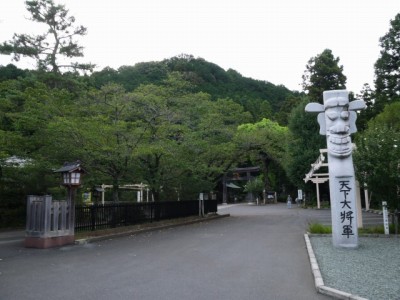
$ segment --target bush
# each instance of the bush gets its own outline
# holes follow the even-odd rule
[[[324,225],[317,223],[310,223],[307,231],[313,234],[331,234],[332,230],[331,226]],[[384,227],[383,225],[380,225],[376,226],[363,228],[359,228],[358,231],[359,234],[384,234]],[[392,224],[389,225],[389,230],[390,234],[394,234],[395,232],[395,226]]]
[[[309,226],[308,231],[313,234],[330,234],[332,233],[332,229],[331,226],[324,225],[317,223],[310,223]]]
[[[26,212],[26,207],[24,206],[16,206],[14,207],[0,207],[0,228],[18,228],[23,227],[25,226]]]
[[[384,226],[382,225],[377,225],[379,226],[368,227],[359,229],[359,233],[364,234],[384,234]],[[389,224],[389,232],[390,234],[394,234],[395,232],[395,225],[393,224]]]

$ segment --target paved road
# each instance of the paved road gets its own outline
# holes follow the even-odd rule
[[[300,300],[329,299],[316,293],[305,246],[303,234],[313,211],[294,208],[289,210],[282,204],[262,206],[238,205],[222,207],[219,213],[230,213],[232,217],[151,232],[89,244],[42,250],[22,248],[20,241],[10,241],[0,245],[0,299],[97,299],[175,299],[208,299],[296,299]]]

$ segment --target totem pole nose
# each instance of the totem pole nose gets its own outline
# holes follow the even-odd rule
[[[345,134],[349,133],[350,129],[351,128],[347,125],[343,123],[339,124],[335,124],[335,125],[330,127],[330,132],[332,133],[341,134]]]

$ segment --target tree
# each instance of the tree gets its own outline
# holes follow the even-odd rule
[[[367,125],[367,122],[371,119],[376,115],[374,107],[375,93],[368,84],[364,84],[363,88],[360,93],[356,97],[357,99],[361,99],[365,101],[366,107],[364,110],[360,111],[357,117],[357,129],[360,133],[361,132],[366,129]]]
[[[125,92],[121,86],[110,83],[97,90],[80,93],[80,98],[73,101],[69,107],[64,109],[65,113],[51,119],[44,134],[50,143],[49,147],[53,160],[65,159],[70,160],[81,159],[90,173],[85,180],[85,185],[113,182],[114,188],[114,200],[118,199],[117,186],[125,183],[140,182],[148,184],[156,202],[165,199],[176,199],[177,194],[186,199],[201,191],[213,189],[217,178],[232,164],[235,146],[232,140],[238,124],[250,121],[250,115],[244,112],[241,106],[228,99],[212,100],[209,94],[191,92],[191,86],[177,74],[173,74],[160,85],[142,85],[130,93]]]
[[[303,78],[303,90],[308,93],[308,96],[311,102],[323,102],[322,97],[323,91],[339,89],[345,89],[345,86],[347,78],[343,73],[343,66],[339,65],[339,57],[335,58],[331,50],[325,49],[321,54],[311,58],[308,62]]]
[[[280,125],[285,126],[289,125],[288,124],[288,119],[291,112],[293,108],[297,106],[301,101],[302,100],[302,96],[298,95],[294,96],[293,94],[293,96],[289,96],[281,105],[279,112],[276,115],[276,119]]]
[[[375,115],[382,111],[385,105],[392,102],[400,100],[400,13],[395,16],[395,18],[390,22],[391,27],[387,33],[382,37],[380,39],[380,45],[381,49],[379,58],[375,64],[375,79],[376,101],[374,106],[375,110]]]
[[[26,203],[26,195],[33,194],[52,193],[57,192],[58,185],[51,171],[54,166],[59,166],[64,160],[54,160],[56,152],[50,147],[47,132],[47,126],[57,116],[69,111],[64,103],[71,103],[72,95],[65,90],[51,89],[41,83],[30,78],[20,78],[16,80],[9,80],[0,82],[0,210],[5,212],[13,219],[8,226],[22,216],[23,220]]]
[[[6,65],[8,66],[0,66],[0,82],[3,81],[7,80],[16,79],[19,77],[26,77],[28,72],[26,70],[18,69],[15,65],[11,64]]]
[[[273,114],[271,105],[269,101],[258,98],[254,99],[248,99],[244,101],[243,100],[243,105],[246,111],[250,112],[255,122],[261,121],[264,118],[272,118]]]
[[[111,182],[113,186],[113,200],[118,202],[118,185],[125,183],[131,183],[134,178],[134,154],[143,136],[144,127],[140,121],[136,121],[134,117],[134,109],[131,95],[125,92],[121,86],[110,83],[98,90],[82,93],[82,97],[68,109],[70,115],[60,115],[49,123],[47,134],[51,147],[58,159],[81,160],[91,175],[97,182],[85,180],[85,184],[89,183],[98,184],[102,181]]]
[[[87,29],[82,26],[74,26],[75,18],[72,16],[68,16],[69,11],[62,5],[57,5],[51,0],[34,0],[32,1],[25,1],[26,7],[31,16],[30,20],[44,24],[48,27],[48,31],[40,35],[14,34],[13,39],[0,45],[0,53],[9,55],[13,53],[13,60],[19,61],[21,56],[33,58],[37,61],[37,66],[39,70],[49,70],[56,74],[60,73],[60,68],[69,68],[75,70],[92,70],[94,66],[90,64],[68,63],[61,61],[61,57],[69,59],[83,56],[83,49],[74,38],[86,35]]]
[[[319,149],[326,148],[326,141],[324,137],[319,135],[319,128],[316,116],[310,115],[305,112],[305,107],[308,102],[318,102],[323,103],[323,92],[327,90],[345,89],[346,77],[343,73],[343,66],[339,66],[339,58],[335,58],[331,50],[325,49],[321,54],[311,58],[308,62],[303,78],[303,88],[307,95],[289,115],[288,124],[290,134],[287,151],[286,168],[288,176],[292,183],[299,187],[304,185],[303,179],[305,175],[309,170],[310,164],[313,163],[319,154]]]
[[[218,179],[229,167],[233,163],[234,147],[232,140],[236,129],[239,124],[250,119],[250,115],[243,111],[243,107],[228,99],[220,99],[212,102],[210,95],[203,93],[192,93],[186,81],[182,81],[177,78],[170,78],[162,86],[146,85],[140,87],[132,93],[135,106],[138,110],[136,117],[142,121],[147,127],[144,137],[135,155],[141,176],[151,187],[156,201],[161,200],[161,189],[165,198],[168,189],[170,193],[175,190],[188,195],[206,190],[212,190]]]
[[[373,192],[377,196],[372,199],[376,199],[375,206],[379,207],[382,201],[387,201],[389,206],[392,210],[396,209],[400,209],[400,147],[399,143],[400,139],[400,102],[396,102],[386,106],[383,112],[370,121],[366,130],[357,136],[357,148],[354,154],[354,158],[358,180],[363,183],[367,184],[369,190]]]
[[[319,134],[319,127],[316,116],[307,114],[305,111],[305,107],[310,101],[305,97],[300,104],[293,109],[289,117],[289,122],[288,126],[289,130],[289,134],[287,148],[287,156],[285,161],[285,165],[288,177],[293,184],[298,187],[303,187],[304,183],[303,179],[310,168],[310,164],[314,162],[319,154],[319,149],[326,148],[326,141],[325,137]]]
[[[240,124],[247,123],[252,119],[250,113],[244,111],[242,106],[229,99],[219,99],[216,101],[209,101],[203,108],[204,114],[199,120],[198,128],[194,133],[194,137],[198,142],[194,148],[192,144],[193,155],[198,158],[196,163],[201,167],[202,172],[199,174],[203,180],[210,182],[213,188],[222,177],[232,166],[236,166],[239,162],[239,158],[242,154],[242,149],[238,149],[235,139],[235,135]],[[197,114],[195,109],[194,114]]]
[[[261,176],[257,177],[256,177],[248,181],[244,187],[244,191],[247,192],[251,193],[257,197],[259,197],[262,193],[265,188],[264,183],[261,177]]]
[[[267,190],[271,190],[270,170],[272,163],[282,168],[285,155],[287,136],[288,131],[286,127],[281,126],[275,122],[265,118],[259,122],[253,124],[251,123],[243,124],[238,127],[237,133],[235,139],[239,152],[242,153],[241,158],[260,165],[264,176],[264,188]]]

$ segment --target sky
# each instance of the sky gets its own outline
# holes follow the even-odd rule
[[[309,59],[318,55],[326,49],[331,49],[334,56],[339,58],[347,79],[347,89],[356,93],[360,92],[365,82],[373,86],[374,72],[374,65],[380,54],[379,38],[386,34],[390,27],[390,22],[400,11],[400,0],[337,0],[333,1],[321,0],[159,0],[53,0],[58,4],[64,4],[76,20],[75,24],[87,27],[89,33],[79,40],[84,49],[84,62],[90,62],[97,65],[96,71],[108,66],[117,69],[123,65],[133,65],[139,62],[159,61],[182,54],[188,54],[199,57],[218,65],[226,70],[233,69],[246,77],[270,82],[276,85],[282,84],[291,90],[301,91],[302,77]],[[29,14],[25,8],[24,0],[0,0],[0,42],[11,40],[14,33],[38,34],[44,32],[45,28],[28,20]],[[17,63],[11,61],[11,56],[0,55],[0,65],[13,63],[21,68],[34,67],[33,60],[24,60]]]

